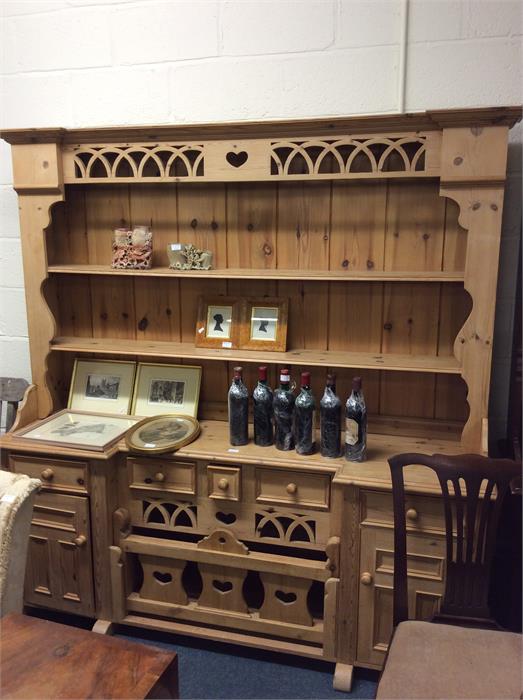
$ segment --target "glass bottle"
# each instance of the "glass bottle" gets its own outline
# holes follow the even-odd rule
[[[334,458],[340,456],[341,450],[341,402],[339,398],[336,394],[336,378],[334,374],[328,374],[324,394],[320,402],[320,448],[322,456]]]
[[[234,446],[240,446],[248,443],[248,391],[242,379],[242,367],[235,367],[233,379],[228,395],[229,428],[230,444]]]
[[[348,461],[361,462],[366,460],[367,442],[367,411],[364,396],[362,390],[362,381],[360,377],[354,377],[352,384],[352,392],[347,401],[346,406],[345,433],[345,456]]]
[[[275,433],[275,445],[277,449],[286,451],[294,449],[293,418],[295,398],[290,382],[289,369],[282,369],[280,372],[280,387],[274,391],[273,405]]]
[[[301,374],[301,390],[295,401],[294,431],[296,446],[296,453],[305,455],[312,454],[315,448],[315,444],[313,435],[314,431],[314,422],[315,400],[310,387],[310,379],[311,375],[308,371]]]
[[[254,436],[254,441],[256,445],[263,446],[268,446],[272,445],[274,441],[273,430],[273,391],[267,384],[267,367],[262,365],[259,369],[259,376],[258,383],[254,389],[253,394]]]

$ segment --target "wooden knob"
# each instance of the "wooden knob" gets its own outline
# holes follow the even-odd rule
[[[52,480],[54,477],[54,473],[53,469],[49,468],[45,468],[47,469],[42,470],[41,475],[40,475],[43,480],[48,481]]]
[[[79,536],[73,539],[73,543],[78,547],[82,547],[86,544],[87,540],[86,536],[84,535],[79,535]]]
[[[406,512],[406,516],[408,520],[413,521],[417,521],[418,519],[418,513],[416,509],[414,508],[409,508]]]
[[[165,481],[165,475],[161,472],[159,472],[154,475],[154,481],[163,482]]]
[[[286,489],[287,493],[292,495],[295,494],[296,494],[298,488],[296,484],[294,483],[289,483],[286,487]]]
[[[228,479],[224,478],[220,478],[217,485],[220,490],[225,491],[229,488],[229,484]]]
[[[360,580],[363,585],[367,586],[371,585],[371,584],[373,580],[372,575],[368,572],[364,572],[361,576]]]

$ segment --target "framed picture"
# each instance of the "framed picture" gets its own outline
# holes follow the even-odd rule
[[[86,450],[103,451],[121,438],[129,428],[133,427],[139,419],[131,416],[120,416],[112,414],[92,414],[81,411],[65,409],[14,433],[16,435],[32,441],[36,441],[52,445]]]
[[[131,402],[136,363],[129,361],[99,360],[81,359],[75,358],[68,401],[68,408],[90,412],[111,413],[126,415],[131,414]]]
[[[196,347],[208,347],[230,349],[238,348],[241,314],[241,303],[237,298],[219,297],[206,298],[200,297],[199,301],[197,322],[196,326],[195,343]]]
[[[196,418],[198,406],[202,367],[196,366],[159,364],[153,363],[138,363],[131,410],[132,415],[145,416],[156,416],[160,414],[179,415],[187,415]]]
[[[242,306],[242,318],[240,336],[240,348],[257,350],[264,349],[274,351],[286,351],[286,345],[288,310],[288,300],[280,298],[264,298],[260,299],[245,299]]]
[[[129,449],[136,452],[153,454],[171,452],[195,440],[201,431],[198,421],[191,416],[160,415],[143,419],[132,428],[126,436],[126,443]]]

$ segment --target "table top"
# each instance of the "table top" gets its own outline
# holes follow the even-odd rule
[[[5,700],[12,698],[145,698],[164,674],[177,674],[177,658],[175,653],[25,615],[11,614],[2,619],[0,627],[0,696]]]

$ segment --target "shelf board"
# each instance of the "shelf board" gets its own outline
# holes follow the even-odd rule
[[[397,371],[426,372],[448,374],[461,374],[461,368],[454,356],[430,356],[337,351],[328,351],[301,349],[284,352],[215,349],[211,348],[198,348],[190,343],[144,340],[79,337],[57,337],[50,344],[51,350],[66,352],[78,352],[170,358],[188,358],[198,360],[213,360],[291,365],[334,367],[343,368],[378,369]]]
[[[156,267],[149,270],[131,270],[113,269],[107,265],[83,264],[62,264],[48,266],[48,273],[61,274],[104,275],[158,277],[228,279],[253,279],[321,281],[363,281],[464,282],[464,273],[459,271],[380,271],[368,270],[345,272],[341,271],[321,270],[257,269],[226,268],[222,269],[200,270],[174,270],[167,267]]]

